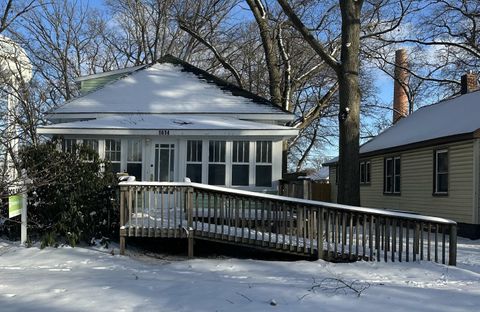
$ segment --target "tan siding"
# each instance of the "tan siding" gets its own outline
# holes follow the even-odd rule
[[[383,164],[384,156],[377,156],[371,159],[371,185],[361,187],[361,205],[367,207],[386,208],[417,212],[423,214],[449,218],[459,222],[474,223],[472,212],[473,204],[473,142],[469,141],[436,148],[426,148],[394,154],[401,156],[401,195],[383,195]],[[449,187],[448,196],[433,196],[433,157],[434,149],[449,148]]]
[[[115,74],[117,75],[112,75],[86,80],[81,82],[81,88],[80,90],[82,94],[89,92],[90,92],[104,86],[106,84],[126,74]]]
[[[336,167],[334,166],[330,166],[329,169],[329,180],[331,187],[331,202],[337,203],[337,194],[336,171]]]

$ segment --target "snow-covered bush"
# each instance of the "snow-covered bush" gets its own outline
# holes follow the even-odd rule
[[[29,190],[28,211],[28,223],[31,233],[42,239],[42,246],[50,246],[65,243],[74,246],[81,240],[88,242],[93,238],[112,237],[118,229],[118,212],[115,206],[114,201],[117,179],[110,171],[101,172],[101,167],[110,165],[100,160],[97,153],[86,146],[76,146],[73,152],[63,152],[57,148],[59,142],[51,141],[40,145],[27,147],[22,150],[20,154],[22,166],[33,183]]]

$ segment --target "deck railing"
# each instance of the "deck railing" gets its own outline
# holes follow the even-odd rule
[[[200,239],[218,241],[288,253],[311,256],[332,261],[352,261],[361,259],[372,261],[408,261],[426,260],[456,265],[456,222],[446,219],[378,209],[364,208],[231,189],[194,183],[130,182],[121,182],[120,187],[120,204],[121,248],[123,253],[126,236],[155,237],[184,237],[189,239],[189,255],[193,255],[193,239]]]

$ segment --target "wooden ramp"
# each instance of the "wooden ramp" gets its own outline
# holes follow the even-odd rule
[[[384,210],[350,206],[237,190],[194,183],[131,182],[120,182],[120,233],[121,253],[125,252],[125,237],[186,238],[189,242],[189,256],[193,256],[193,240],[201,239],[305,256],[312,256],[322,259],[334,261],[350,261],[361,260],[393,262],[428,260],[451,265],[456,265],[456,222],[445,219]]]

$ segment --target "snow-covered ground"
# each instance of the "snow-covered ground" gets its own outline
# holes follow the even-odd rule
[[[232,259],[199,259],[189,260],[176,257],[149,257],[130,251],[128,256],[111,255],[110,250],[77,247],[49,248],[44,249],[19,247],[17,243],[0,240],[0,311],[227,311],[433,311],[480,311],[480,240],[472,241],[460,239],[458,249],[458,267],[451,267],[427,262],[413,263],[376,263],[360,262],[348,264],[336,264],[319,261],[280,262]]]

